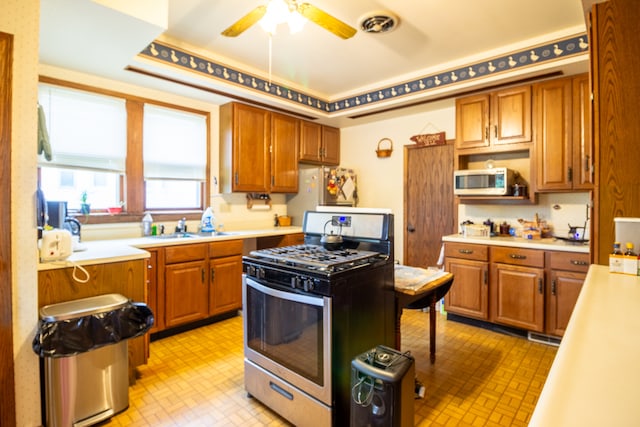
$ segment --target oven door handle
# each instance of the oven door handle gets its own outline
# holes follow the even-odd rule
[[[246,285],[251,287],[267,295],[286,300],[323,307],[324,305],[324,297],[315,297],[297,294],[298,293],[281,291],[276,289],[265,286],[255,281],[248,277],[245,277]]]

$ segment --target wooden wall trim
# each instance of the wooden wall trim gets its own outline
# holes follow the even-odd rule
[[[11,232],[2,232],[0,236],[0,426],[11,426],[16,424],[16,412],[13,343],[12,298],[12,273]],[[13,35],[0,32],[0,230],[11,230],[11,136],[12,112],[11,108],[12,96]]]

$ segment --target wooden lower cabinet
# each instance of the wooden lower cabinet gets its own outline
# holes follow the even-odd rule
[[[489,294],[488,281],[488,249],[486,245],[452,243],[445,243],[445,269],[454,275],[454,281],[450,290],[445,297],[445,307],[447,311],[464,316],[484,320],[489,320],[489,313],[488,298]]]
[[[445,297],[445,311],[458,315],[530,331],[557,336],[563,335],[580,292],[590,263],[590,255],[585,253],[554,251],[485,245],[445,242],[445,269],[454,275],[454,281],[449,292]]]
[[[485,320],[489,320],[488,303],[488,262],[474,261],[460,259],[450,258],[446,260],[446,271],[451,272],[454,276],[454,283],[445,298],[445,306],[447,311],[469,317]]]
[[[585,279],[589,265],[589,254],[562,252],[547,252],[546,259],[549,269],[548,274],[547,291],[546,333],[552,335],[563,336]]]
[[[497,263],[491,265],[491,318],[493,322],[523,329],[540,332],[544,332],[544,270],[539,268],[523,267]]]
[[[242,255],[243,245],[242,240],[229,240],[216,242],[187,244],[147,249],[152,255],[149,264],[149,284],[150,306],[157,321],[153,333],[209,318],[213,316],[240,309],[242,305],[241,291],[242,277]]]
[[[210,280],[211,282],[209,292],[209,315],[215,315],[241,308],[242,304],[242,285],[241,281],[242,273],[242,256],[227,257],[211,259],[210,264],[211,273]]]
[[[203,319],[208,316],[208,299],[207,260],[196,261],[165,265],[165,326],[169,328]]]

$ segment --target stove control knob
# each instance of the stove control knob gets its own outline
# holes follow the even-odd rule
[[[249,265],[247,268],[247,275],[255,277],[256,275],[256,270],[255,266]]]
[[[294,277],[291,277],[291,286],[293,289],[300,288],[300,277],[296,276],[292,276]]]
[[[314,290],[315,286],[313,279],[309,278],[306,278],[303,283],[303,287],[306,292],[308,292]]]
[[[265,275],[265,270],[262,268],[257,268],[257,271],[255,277],[259,278],[260,279],[265,279],[266,273]]]

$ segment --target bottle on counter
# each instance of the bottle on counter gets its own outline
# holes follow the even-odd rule
[[[143,232],[143,236],[150,236],[151,234],[151,229],[153,221],[152,216],[148,213],[146,213],[143,218],[142,220]]]
[[[626,247],[623,258],[623,271],[625,274],[636,275],[638,274],[638,257],[634,250],[634,244],[631,242],[626,242]]]
[[[613,250],[609,257],[609,265],[611,273],[624,273],[623,263],[624,259],[624,255],[622,251],[620,242],[615,242],[613,246]]]
[[[215,223],[213,212],[211,208],[212,207],[207,207],[207,208],[204,212],[201,219],[201,231],[204,232],[214,232],[215,230],[214,221]]]

